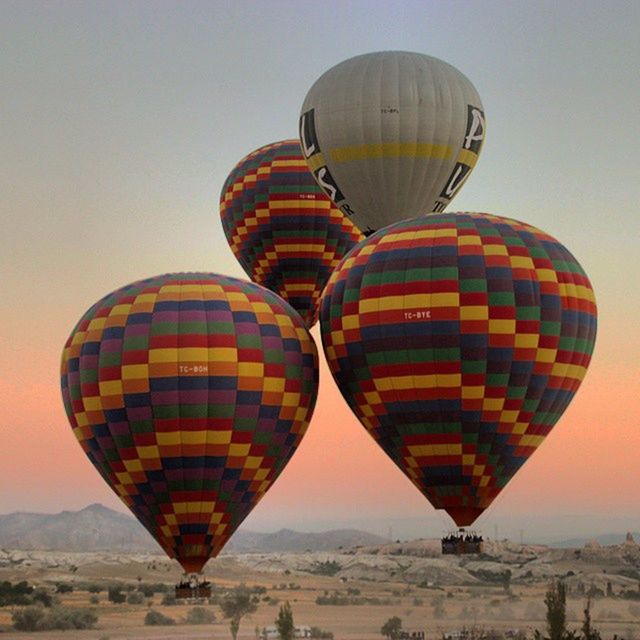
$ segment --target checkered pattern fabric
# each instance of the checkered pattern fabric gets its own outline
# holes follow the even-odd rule
[[[332,373],[345,399],[371,435],[436,508],[445,509],[461,527],[472,523],[542,442],[570,402],[584,376],[593,350],[596,330],[596,303],[589,280],[575,258],[558,241],[529,225],[487,214],[445,213],[420,217],[387,227],[357,246],[336,269],[323,294],[320,310],[323,345]]]
[[[332,271],[346,253],[364,237],[360,232],[325,195],[310,172],[297,140],[288,140],[265,146],[251,153],[237,164],[223,186],[220,201],[220,211],[224,232],[235,256],[251,279],[277,293],[291,304],[302,316],[309,327],[316,322],[319,297]]]
[[[63,401],[70,423],[81,446],[101,475],[165,550],[189,572],[199,572],[209,557],[215,556],[287,464],[305,432],[315,404],[318,383],[317,352],[312,339],[298,314],[275,294],[255,284],[212,274],[170,274],[133,283],[103,298],[86,312],[64,346],[61,371]]]

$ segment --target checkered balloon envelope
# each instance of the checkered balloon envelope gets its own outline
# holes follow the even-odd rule
[[[220,198],[220,214],[225,235],[234,254],[251,280],[272,290],[289,302],[302,316],[309,328],[317,321],[318,302],[322,291],[334,268],[349,250],[364,237],[360,232],[324,193],[311,173],[301,151],[299,140],[286,140],[260,147],[238,162],[225,181]]]
[[[61,376],[64,405],[75,436],[93,465],[169,556],[177,559],[187,572],[199,572],[210,557],[214,557],[284,469],[305,433],[314,408],[318,384],[317,349],[300,316],[277,295],[255,284],[214,274],[167,274],[132,283],[106,296],[87,311],[72,332],[63,350]]]
[[[570,252],[554,238],[525,223],[479,212],[432,214],[394,224],[375,233],[349,253],[333,273],[319,305],[322,340],[329,367],[342,394],[370,435],[436,508],[446,510],[459,527],[470,525],[489,505],[549,433],[574,396],[584,376],[593,351],[596,331],[596,308],[594,294],[586,274]]]

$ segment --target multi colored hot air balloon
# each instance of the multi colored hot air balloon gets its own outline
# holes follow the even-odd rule
[[[217,274],[168,274],[133,283],[105,297],[87,311],[72,332],[63,350],[61,373],[63,402],[74,433],[95,468],[171,558],[177,559],[186,572],[198,573],[209,558],[217,555],[232,534],[280,474],[303,437],[314,408],[318,383],[317,350],[300,317],[280,297],[257,285]]]
[[[489,505],[549,433],[573,397],[584,376],[592,354],[596,331],[596,305],[589,279],[571,253],[554,238],[527,224],[487,214],[443,213],[406,220],[379,231],[350,252],[332,276],[322,297],[320,316],[323,343],[328,362],[339,389],[367,431],[436,508],[446,510],[459,527],[470,525]]]
[[[317,180],[334,202],[367,235],[394,222],[421,214],[443,210],[459,190],[476,164],[485,135],[485,117],[480,97],[470,81],[454,67],[438,59],[423,54],[399,51],[386,51],[361,55],[342,62],[325,72],[310,89],[303,103],[300,119],[300,135],[303,152]]]
[[[302,316],[309,327],[316,322],[319,297],[333,269],[350,249],[363,238],[362,234],[332,203],[324,194],[309,171],[297,140],[286,140],[261,147],[241,160],[229,175],[222,189],[220,200],[220,211],[224,232],[235,256],[251,279],[275,292],[289,302]]]

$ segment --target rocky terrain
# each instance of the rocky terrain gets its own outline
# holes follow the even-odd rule
[[[307,574],[333,576],[344,582],[358,580],[381,582],[392,580],[410,585],[439,586],[492,584],[501,586],[547,583],[553,578],[564,578],[569,589],[577,593],[584,592],[592,587],[613,595],[623,595],[627,592],[640,592],[640,547],[630,534],[622,545],[605,546],[592,542],[579,549],[557,549],[536,545],[521,545],[508,541],[486,541],[484,553],[478,556],[441,556],[439,540],[417,540],[412,542],[376,545],[357,545],[347,549],[332,551],[278,552],[266,553],[224,553],[220,559],[210,562],[210,569],[223,563],[226,567],[266,574],[295,575]],[[157,571],[174,572],[176,564],[159,554],[147,553],[79,552],[0,549],[0,569],[21,569],[26,573],[37,571],[83,572],[88,567],[128,566],[155,567]]]
[[[240,640],[251,640],[254,626],[272,625],[279,603],[291,601],[297,621],[334,632],[336,640],[379,640],[381,625],[392,616],[401,616],[407,629],[427,630],[427,640],[441,640],[442,634],[471,625],[511,633],[523,629],[529,639],[545,624],[544,595],[552,578],[563,578],[568,590],[567,616],[570,628],[579,628],[587,593],[593,596],[593,621],[606,638],[633,638],[633,629],[640,628],[640,548],[630,534],[623,544],[603,546],[595,542],[571,550],[535,545],[519,545],[507,540],[487,541],[482,556],[441,556],[438,539],[389,544],[361,544],[331,551],[225,553],[208,563],[204,572],[217,588],[226,589],[242,583],[262,588],[259,610],[243,625]],[[169,590],[181,577],[179,565],[160,554],[146,552],[68,551],[16,549],[0,547],[0,581],[25,581],[53,592],[58,584],[72,585],[74,590],[61,596],[63,607],[87,607],[90,600],[99,620],[97,631],[68,631],[64,637],[88,640],[103,637],[120,640],[139,640],[164,637],[191,640],[228,638],[228,627],[215,604],[206,605],[217,616],[215,624],[203,630],[184,623],[190,605],[170,606],[162,603],[162,593],[141,604],[112,605],[106,598],[106,585],[117,583],[136,589],[141,584],[165,584]],[[169,635],[161,636],[143,624],[149,606],[179,621]],[[27,637],[11,629],[11,608],[0,606],[0,631],[8,640]],[[88,585],[101,584],[103,591],[97,600],[88,590]]]

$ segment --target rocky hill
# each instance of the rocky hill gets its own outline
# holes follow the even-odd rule
[[[93,504],[79,511],[66,511],[56,514],[42,514],[18,512],[0,516],[0,547],[21,550],[50,550],[74,552],[108,551],[119,552],[160,552],[160,548],[142,526],[132,517],[115,511],[98,504]],[[375,545],[385,541],[378,536],[353,529],[332,530],[320,533],[303,533],[287,529],[283,529],[274,533],[262,533],[240,530],[234,534],[225,549],[227,553],[324,551],[363,545]]]
[[[365,532],[353,529],[345,529],[333,530],[317,533],[303,533],[287,529],[283,529],[273,533],[258,533],[240,530],[234,534],[225,548],[228,553],[281,552],[285,551],[294,552],[338,550],[342,548],[346,549],[361,545],[374,545],[384,543],[384,538]]]
[[[141,525],[131,517],[107,508],[99,504],[93,504],[79,511],[65,511],[55,514],[43,514],[18,512],[0,516],[0,546],[7,548],[28,550],[32,549],[70,551],[86,551],[107,550],[128,552],[137,551],[158,551],[159,547]]]

